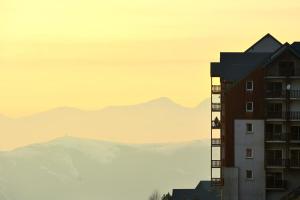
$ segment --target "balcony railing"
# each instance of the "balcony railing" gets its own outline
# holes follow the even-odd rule
[[[286,113],[282,112],[276,112],[268,111],[267,114],[267,118],[272,119],[285,119],[285,115],[284,114]]]
[[[212,103],[211,106],[212,111],[216,112],[220,112],[221,110],[221,103]]]
[[[265,138],[266,141],[273,142],[279,141],[283,142],[287,140],[287,134],[285,133],[266,133]]]
[[[220,146],[221,144],[221,139],[219,138],[214,138],[211,140],[211,144],[214,146]]]
[[[296,111],[280,112],[269,112],[268,110],[267,114],[267,118],[270,119],[275,119],[292,120],[300,120],[300,111]]]
[[[212,129],[220,129],[221,127],[221,122],[218,120],[213,120],[212,123]]]
[[[300,90],[290,90],[289,93],[289,97],[292,98],[300,98]]]
[[[266,188],[269,189],[286,189],[287,187],[287,181],[285,180],[268,180],[267,178],[266,183]]]
[[[281,90],[267,91],[265,95],[267,99],[268,98],[300,98],[300,90],[296,89],[298,90]]]
[[[267,91],[266,94],[266,98],[285,98],[286,96],[286,94],[284,90],[277,90],[273,91]]]
[[[211,89],[212,87],[212,93],[215,94],[220,94],[221,92],[221,85],[212,85]]]
[[[300,133],[294,132],[293,131],[290,135],[290,140],[299,141],[300,141]]]
[[[221,168],[222,164],[222,161],[220,160],[212,160],[211,163],[211,167],[214,168]]]
[[[287,167],[289,163],[289,160],[287,159],[278,159],[270,158],[266,158],[266,167],[277,168],[275,167],[283,168]]]
[[[224,182],[223,178],[212,178],[211,181],[211,185],[214,186],[221,186],[225,183]]]
[[[300,120],[300,112],[298,111],[289,111],[291,112],[286,112],[286,115],[288,119],[293,120]]]
[[[300,160],[298,159],[291,159],[290,162],[290,167],[293,168],[300,168]]]

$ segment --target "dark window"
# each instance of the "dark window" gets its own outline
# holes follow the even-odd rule
[[[267,160],[277,161],[281,161],[282,159],[282,150],[278,150],[280,149],[276,150],[267,150],[266,153]]]
[[[266,176],[266,181],[267,187],[269,187],[273,188],[285,186],[283,184],[283,174],[280,172],[273,172],[271,173],[267,173]]]
[[[246,84],[246,91],[253,91],[253,81],[247,81]]]
[[[300,140],[300,126],[291,126],[291,139],[294,140]]]
[[[253,102],[247,102],[246,107],[246,112],[253,112]]]
[[[266,132],[269,133],[281,133],[282,131],[282,125],[280,124],[267,124],[266,127]]]
[[[247,133],[253,133],[253,124],[251,123],[247,123],[246,125],[247,129]]]
[[[246,151],[246,158],[253,158],[253,149],[249,148],[247,148]]]
[[[266,88],[266,92],[269,98],[270,97],[282,97],[283,94],[282,89],[282,83],[280,82],[269,82],[268,84],[267,82]]]
[[[290,61],[281,61],[283,62],[279,62],[279,75],[282,76],[293,76],[295,75],[295,71],[294,62]]]
[[[268,103],[267,106],[267,110],[268,118],[282,118],[282,104],[280,103]]]
[[[272,133],[273,131],[273,124],[266,124],[266,133]]]
[[[282,124],[266,124],[266,133],[267,139],[280,140],[284,139],[284,134],[282,132]]]
[[[280,124],[275,124],[273,125],[274,129],[273,133],[281,133],[282,131],[282,125]]]
[[[253,174],[252,170],[246,170],[246,178],[249,179],[253,179]]]
[[[299,168],[300,166],[300,150],[298,149],[294,149],[290,151],[290,160],[291,158],[290,162],[291,161],[290,163],[291,167],[295,167]]]
[[[296,160],[300,161],[300,150],[296,149],[298,150],[294,149],[296,150],[291,150],[291,160]]]

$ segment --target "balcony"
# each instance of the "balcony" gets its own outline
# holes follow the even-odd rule
[[[290,162],[290,168],[299,168],[300,170],[300,160],[298,159],[291,159]]]
[[[265,95],[266,98],[270,98],[270,99],[274,98],[276,99],[281,98],[285,98],[286,96],[286,95],[285,91],[281,90],[276,90],[272,91],[267,91]]]
[[[212,85],[211,90],[212,88],[212,94],[220,94],[221,92],[221,85]]]
[[[221,103],[212,103],[211,106],[212,111],[215,112],[220,112],[221,110]]]
[[[287,134],[285,133],[266,133],[265,136],[265,141],[268,142],[275,142],[273,143],[280,142],[286,142],[287,138]]]
[[[292,99],[298,99],[299,98],[300,100],[300,90],[290,90],[289,93],[289,97]]]
[[[268,110],[267,115],[267,119],[270,119],[283,120],[300,121],[300,112],[298,111],[281,112],[269,112]]]
[[[280,159],[270,158],[266,158],[266,168],[286,168],[288,166],[289,162],[289,160],[287,159]]]
[[[211,163],[211,167],[214,168],[221,168],[222,164],[222,161],[220,160],[212,160]]]
[[[219,138],[213,138],[211,141],[211,145],[217,147],[221,145],[221,139]]]
[[[267,114],[267,118],[270,119],[285,119],[285,113],[283,112],[278,112],[268,111]]]
[[[282,90],[268,91],[266,92],[265,97],[268,99],[283,99],[287,98],[294,99],[300,99],[300,90],[296,89],[298,90]]]
[[[217,117],[214,121],[213,119],[211,126],[212,124],[212,129],[220,129],[221,127],[221,123],[219,119]]]
[[[291,112],[286,112],[286,117],[290,120],[294,120],[295,121],[300,120],[300,112],[298,111],[289,111]]]
[[[211,185],[214,186],[223,186],[224,182],[223,178],[211,178]]]
[[[287,181],[285,180],[280,179],[278,180],[271,180],[273,179],[269,180],[267,178],[266,183],[266,189],[271,190],[283,190],[287,188]]]
[[[290,135],[290,140],[291,142],[300,143],[300,133],[296,132],[292,132]]]

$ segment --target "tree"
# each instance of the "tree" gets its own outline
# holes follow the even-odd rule
[[[158,191],[155,191],[150,195],[149,200],[161,200],[161,197]]]
[[[162,200],[171,200],[172,199],[172,195],[171,197],[170,193],[166,193],[168,194],[163,195],[161,199]]]

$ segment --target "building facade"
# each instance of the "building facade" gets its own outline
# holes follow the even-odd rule
[[[211,181],[214,186],[222,187],[222,196],[224,200],[259,200],[280,199],[300,186],[300,42],[282,44],[269,33],[244,52],[220,52],[220,62],[211,63],[211,119],[212,123],[211,134]]]

